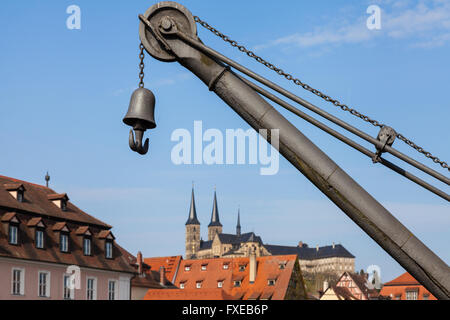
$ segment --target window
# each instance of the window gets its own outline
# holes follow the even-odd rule
[[[67,201],[64,199],[62,199],[61,202],[61,209],[62,211],[66,211],[67,209]]]
[[[241,280],[236,280],[238,281],[234,281],[234,287],[240,287],[241,285]]]
[[[206,271],[207,269],[207,265],[205,264],[206,265],[202,265],[201,268],[202,271]]]
[[[40,229],[36,229],[35,234],[35,244],[36,248],[44,248],[44,231]]]
[[[14,295],[24,295],[24,269],[17,268],[13,268],[12,271],[12,288],[11,293]]]
[[[412,290],[410,291],[406,291],[406,300],[417,300],[418,296],[418,294],[417,290]]]
[[[274,279],[269,279],[268,282],[268,286],[274,286],[276,282],[276,280]]]
[[[111,241],[106,241],[105,244],[105,257],[111,259],[113,255],[112,254],[113,249],[113,245]]]
[[[202,281],[197,281],[196,284],[196,288],[200,289],[202,286]]]
[[[66,274],[64,275],[63,276],[63,299],[68,300],[74,299],[73,298],[73,291],[70,287],[70,282],[71,278],[70,275]]]
[[[112,280],[109,280],[108,285],[108,299],[111,300],[116,300],[116,281]]]
[[[245,272],[246,265],[240,265],[239,267],[239,271],[243,272],[244,270]]]
[[[191,266],[190,265],[186,265],[184,269],[186,271],[190,271],[191,270]]]
[[[229,268],[229,264],[223,264],[223,268],[224,270],[228,270]]]
[[[67,233],[60,232],[60,251],[63,252],[68,252],[68,243],[69,237]]]
[[[23,202],[24,196],[24,191],[19,189],[17,192],[17,201],[19,202]]]
[[[14,244],[14,245],[18,244],[18,226],[10,223],[9,226],[8,240],[10,244]]]
[[[279,265],[279,269],[283,270],[284,268],[285,270],[286,264],[287,263],[280,263]]]
[[[84,255],[88,256],[91,255],[91,239],[88,237],[84,237],[83,242],[83,251]]]
[[[50,273],[45,271],[40,271],[38,274],[38,296],[41,297],[50,297]]]
[[[217,287],[220,288],[224,287],[223,286],[223,281],[218,281],[217,283]]]
[[[185,282],[180,282],[180,289],[184,289],[185,287]]]
[[[96,279],[94,278],[87,278],[87,289],[86,296],[87,300],[96,300]]]

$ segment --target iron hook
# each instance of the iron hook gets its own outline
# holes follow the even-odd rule
[[[147,138],[144,144],[145,145],[142,145],[142,141],[144,132],[146,130],[143,130],[135,129],[136,141],[135,140],[133,132],[133,129],[130,129],[129,138],[129,145],[131,149],[132,150],[139,153],[139,154],[144,155],[148,152],[149,144],[149,139]]]

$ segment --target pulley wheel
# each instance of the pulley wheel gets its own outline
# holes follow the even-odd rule
[[[193,37],[197,37],[197,28],[193,16],[190,11],[180,4],[172,1],[163,1],[151,6],[143,15],[156,29],[159,27],[161,19],[168,16],[173,19],[176,23],[178,30],[187,34]],[[141,20],[139,27],[139,33],[140,39],[146,50],[153,58],[166,62],[171,62],[175,61],[175,57],[164,49],[146,25]]]

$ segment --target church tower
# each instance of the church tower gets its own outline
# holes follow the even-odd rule
[[[192,188],[191,202],[190,207],[189,216],[187,221],[185,225],[186,227],[186,231],[185,246],[186,244],[185,257],[187,259],[191,259],[196,257],[196,255],[200,248],[200,223],[197,217],[195,203],[194,193],[194,189]]]
[[[240,217],[240,209],[238,209],[238,215],[236,229],[236,234],[237,236],[241,236],[241,232]]]
[[[212,210],[211,221],[208,226],[208,240],[211,241],[213,240],[216,234],[221,233],[222,233],[222,224],[220,223],[217,202],[216,191],[215,189],[214,194],[213,208]]]

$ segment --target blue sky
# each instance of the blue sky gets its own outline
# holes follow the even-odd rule
[[[121,121],[127,109],[130,95],[138,83],[138,15],[157,1],[59,1],[2,1],[0,13],[1,46],[0,61],[0,143],[3,151],[0,158],[0,174],[43,184],[46,171],[51,175],[50,186],[59,192],[66,192],[76,205],[112,225],[118,242],[132,253],[141,250],[145,256],[184,254],[184,224],[187,218],[191,185],[194,179],[198,213],[204,239],[212,208],[214,184],[217,188],[220,217],[226,232],[234,232],[238,206],[240,206],[243,231],[255,231],[266,243],[295,245],[302,240],[311,246],[341,243],[356,256],[357,270],[373,264],[380,265],[383,280],[388,281],[402,272],[402,268],[284,159],[280,159],[280,172],[275,176],[261,176],[257,165],[173,165],[169,157],[173,146],[170,136],[177,127],[192,130],[194,120],[203,120],[203,128],[249,128],[238,116],[191,74],[176,63],[163,63],[146,56],[145,85],[156,94],[156,129],[146,133],[150,140],[150,151],[142,157],[128,149],[128,128]],[[315,87],[395,129],[444,160],[450,160],[449,136],[450,102],[446,97],[450,81],[450,3],[445,1],[208,1],[183,1],[189,10],[270,61]],[[449,263],[450,208],[448,203],[366,158],[303,121],[283,112],[293,123],[444,260]],[[290,84],[230,47],[199,26],[199,36],[205,43],[374,136],[377,130]],[[382,9],[381,30],[366,29],[367,7],[375,3]],[[66,8],[73,3],[81,8],[81,30],[66,29]],[[397,140],[397,148],[447,175],[449,173]],[[386,156],[422,177],[421,173]],[[449,193],[448,187],[436,181],[437,186]]]

